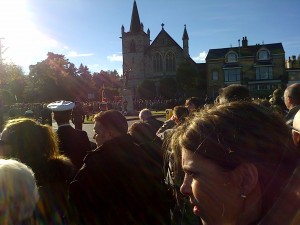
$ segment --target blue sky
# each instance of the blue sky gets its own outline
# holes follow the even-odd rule
[[[81,63],[88,66],[91,72],[97,72],[101,70],[116,70],[122,73],[122,66],[121,25],[125,26],[125,32],[129,31],[133,4],[133,0],[0,0],[0,36],[3,46],[2,58],[7,61],[11,61],[22,66],[26,74],[30,64],[34,64],[45,59],[48,51],[62,54],[77,66]],[[210,49],[231,47],[238,46],[238,40],[247,35],[249,45],[254,45],[258,43],[273,43],[282,42],[287,58],[292,55],[298,56],[300,52],[300,31],[299,27],[300,15],[300,0],[211,0],[136,0],[141,21],[144,25],[145,32],[149,27],[153,41],[161,29],[161,23],[165,24],[164,28],[181,47],[184,24],[186,24],[189,37],[190,56],[197,62],[202,62]]]

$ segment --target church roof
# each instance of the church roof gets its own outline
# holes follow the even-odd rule
[[[134,0],[132,15],[131,20],[130,28],[130,32],[136,33],[141,31],[141,24],[138,11],[136,1]]]
[[[162,29],[158,35],[156,37],[151,44],[151,47],[156,46],[161,46],[159,47],[166,46],[175,46],[181,49],[183,48],[167,33],[163,27],[163,23],[162,25]],[[162,39],[168,39],[169,41],[168,45],[164,44],[166,43],[161,43],[160,40]]]
[[[243,47],[222,48],[218,49],[210,49],[207,55],[206,60],[210,60],[215,59],[225,58],[225,55],[230,51],[235,51],[235,52],[240,54],[240,57],[252,57],[256,56],[257,52],[263,47],[270,51],[271,54],[283,54],[285,53],[283,48],[282,43],[272,43],[274,44],[255,45]]]

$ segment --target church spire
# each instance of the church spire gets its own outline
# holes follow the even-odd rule
[[[186,25],[184,25],[184,31],[182,39],[183,41],[183,52],[185,57],[189,57],[189,42],[188,44],[189,40],[188,34],[187,32]]]
[[[183,35],[182,40],[189,40],[188,33],[187,32],[186,25],[184,25],[184,31]]]
[[[132,15],[131,19],[130,32],[134,32],[135,33],[141,31],[141,24],[138,11],[136,1],[134,0]]]

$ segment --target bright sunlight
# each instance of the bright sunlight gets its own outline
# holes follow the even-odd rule
[[[29,0],[0,0],[0,38],[4,38],[1,41],[3,46],[2,51],[2,56],[3,60],[7,61],[11,61],[19,65],[23,66],[36,63],[35,59],[37,60],[42,56],[46,56],[48,50],[58,47],[58,43],[54,40],[48,37],[40,32],[35,25],[33,20],[34,18],[30,11],[28,9]],[[28,70],[28,68],[23,68],[24,70]]]

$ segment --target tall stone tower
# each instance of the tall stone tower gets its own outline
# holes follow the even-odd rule
[[[135,91],[134,89],[139,82],[145,77],[145,53],[146,49],[150,46],[150,30],[148,29],[146,34],[144,31],[144,27],[140,20],[138,11],[136,1],[134,0],[132,13],[131,20],[130,28],[129,32],[125,32],[124,26],[122,24],[121,30],[123,62],[123,74],[127,80],[127,88]]]

